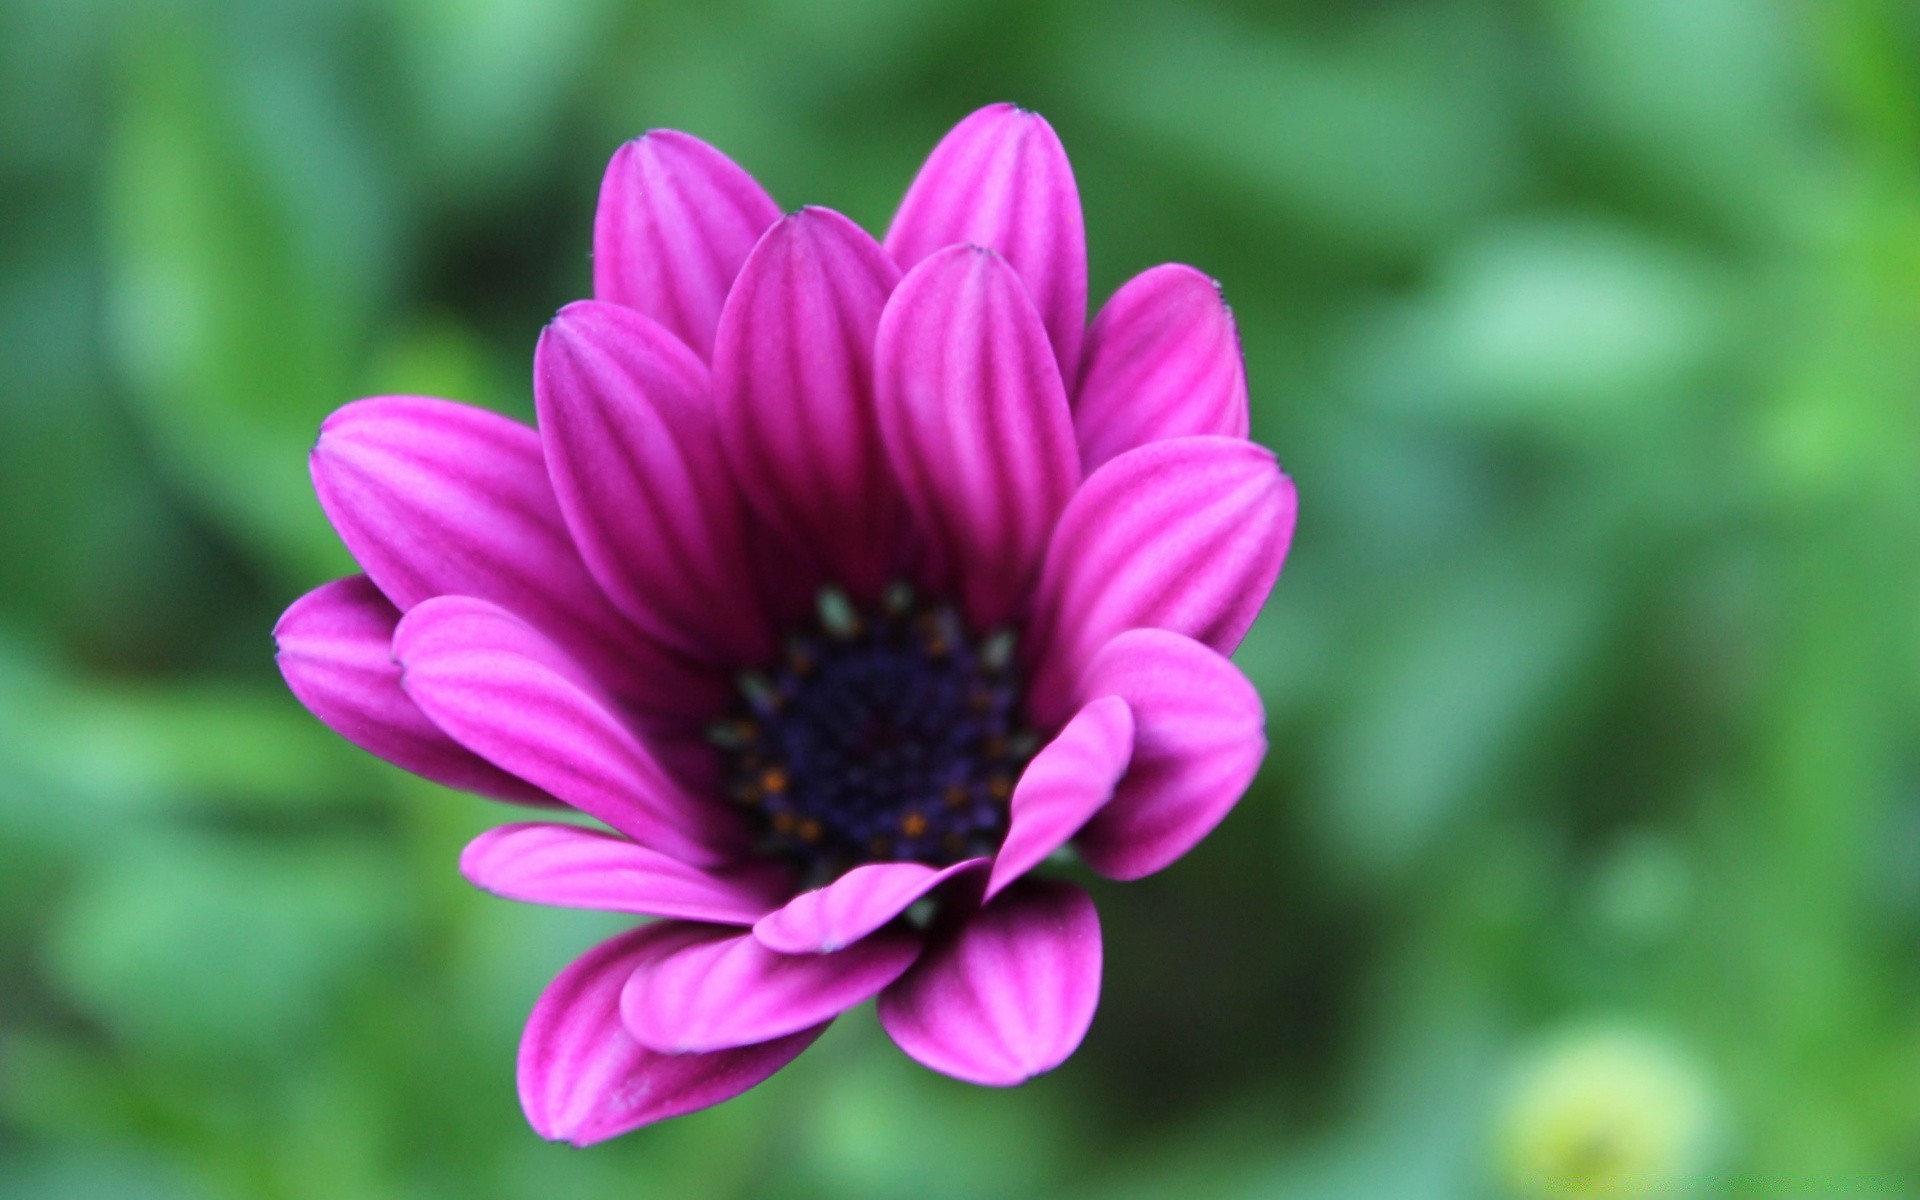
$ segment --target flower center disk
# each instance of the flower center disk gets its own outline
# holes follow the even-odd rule
[[[895,584],[871,612],[863,612],[837,589],[821,593],[817,622],[791,637],[779,668],[741,677],[739,713],[709,729],[710,739],[728,755],[728,795],[757,814],[765,852],[798,861],[821,881],[861,862],[907,860],[944,863],[995,851],[1004,836],[1013,785],[1037,741],[1024,727],[1010,630],[973,639],[952,605],[919,603],[904,585]]]

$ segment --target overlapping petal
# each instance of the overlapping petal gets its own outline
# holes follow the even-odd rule
[[[275,627],[276,661],[295,696],[327,726],[357,746],[397,766],[448,787],[515,802],[549,804],[554,801],[532,785],[502,771],[459,745],[436,727],[400,689],[400,669],[391,656],[392,636],[401,614],[365,576],[353,576],[323,585],[292,604]]]
[[[758,603],[743,509],[721,451],[707,370],[691,351],[661,326],[635,311],[602,302],[580,302],[564,308],[540,338],[535,357],[535,398],[548,464],[567,525],[595,579],[634,623],[697,656],[734,665],[758,663],[773,647],[767,618]]]
[[[629,1035],[620,1021],[620,993],[639,961],[653,950],[660,926],[650,926],[609,940],[582,956],[555,978],[536,1003],[523,1034],[518,1061],[518,1091],[529,1122],[543,1138],[585,1146],[648,1124],[714,1105],[756,1086],[795,1058],[825,1031],[825,1023],[761,1044],[709,1054],[669,1055],[646,1049]]]
[[[1279,572],[1291,540],[1296,508],[1294,488],[1266,449],[1238,438],[1186,437],[1154,442],[1115,458],[1089,478],[1065,510],[1049,549],[1039,588],[1030,652],[1036,656],[1031,709],[1044,724],[1064,717],[1072,689],[1093,653],[1119,632],[1135,627],[1158,627],[1188,635],[1224,653],[1232,650],[1256,617]]]
[[[754,924],[753,934],[764,946],[784,954],[816,954],[837,952],[893,921],[915,903],[957,875],[985,870],[990,860],[972,858],[943,869],[912,862],[875,863],[854,868],[827,885],[801,894]]]
[[[1249,423],[1246,379],[1237,330],[1216,282],[1189,266],[1170,264],[1150,269],[1127,282],[1107,301],[1088,332],[1074,414],[1084,470],[1090,473],[1118,454],[1164,438],[1208,434],[1245,438]]]
[[[720,312],[740,268],[759,237],[780,218],[776,204],[745,170],[712,146],[686,133],[657,129],[619,148],[603,178],[594,230],[594,294],[597,299],[631,307],[668,328],[704,360],[710,358]]]
[[[466,597],[440,597],[417,606],[402,619],[393,644],[407,693],[435,724],[467,748],[648,847],[696,865],[715,866],[735,858],[745,841],[745,828],[739,816],[715,799],[690,795],[659,763],[589,676],[537,630],[497,606]]]
[[[1075,839],[1084,861],[1097,872],[1122,881],[1140,878],[1173,863],[1213,830],[1248,788],[1265,754],[1264,711],[1256,689],[1227,659],[1200,643],[1165,630],[1143,629],[1120,634],[1095,657],[1081,686],[1084,695],[1124,698],[1135,719],[1133,760],[1111,798]]]
[[[995,859],[986,892],[989,901],[1071,839],[1107,803],[1129,763],[1133,751],[1134,721],[1124,699],[1107,695],[1089,702],[1028,765],[1011,795],[1009,830]]]
[[[995,249],[1013,265],[1040,313],[1069,387],[1080,359],[1087,304],[1087,264],[1084,225],[1078,191],[1066,153],[1056,133],[1043,117],[1008,104],[996,104],[975,112],[950,131],[927,159],[902,201],[885,239],[886,249],[905,270],[947,246],[970,243]]]
[[[956,588],[975,628],[991,628],[1017,616],[1056,521],[1080,479],[1066,394],[1036,310],[1006,260],[991,250],[958,245],[934,253],[901,281],[880,324],[877,358],[878,401],[887,452],[920,532],[932,553],[931,580],[940,589]]]
[[[689,932],[669,928],[661,933],[658,952],[641,956],[622,996],[622,1017],[627,1030],[645,1046],[671,1053],[698,1053],[763,1042],[813,1026],[867,1000],[900,976],[920,953],[922,938],[914,931],[897,928],[881,930],[833,954],[783,955],[769,949],[750,934],[717,927],[693,926]]]
[[[906,1054],[935,1070],[978,1085],[1012,1086],[1058,1066],[1077,1048],[1089,1028],[1098,1000],[1102,963],[1100,926],[1092,900],[1071,882],[1026,879],[1015,885],[962,925],[934,943],[911,971],[881,995],[877,1010],[883,1027]]]
[[[722,312],[714,356],[714,385],[723,445],[740,486],[757,517],[787,538],[796,552],[817,558],[824,575],[862,595],[874,595],[899,565],[901,509],[883,454],[873,401],[875,333],[899,272],[881,248],[855,224],[832,210],[810,207],[781,220],[763,237],[746,262]]]
[[[321,506],[367,576],[403,611],[437,595],[468,595],[491,601],[549,632],[623,698],[654,714],[679,715],[719,696],[701,676],[636,631],[612,608],[585,568],[565,526],[547,474],[538,434],[515,421],[472,406],[423,397],[387,396],[356,401],[326,419],[309,463]]]
[[[722,871],[703,870],[619,836],[566,824],[522,823],[490,829],[470,843],[461,856],[460,870],[476,887],[507,898],[537,904],[748,926],[776,908],[792,888],[791,873],[772,863],[753,864]]]

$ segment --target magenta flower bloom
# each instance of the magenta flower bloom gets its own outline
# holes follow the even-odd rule
[[[1295,493],[1269,452],[1248,441],[1244,371],[1232,320],[1211,280],[1183,265],[1153,268],[1124,285],[1087,327],[1084,231],[1076,186],[1057,135],[1038,115],[996,105],[965,119],[932,153],[881,243],[835,212],[811,207],[785,217],[744,170],[692,136],[657,131],[621,148],[606,174],[595,228],[595,299],[567,306],[541,336],[533,366],[539,429],[444,400],[389,395],[348,404],[325,421],[311,464],[321,505],[366,574],[327,584],[292,605],[275,632],[290,688],[321,720],[364,749],[434,781],[506,800],[574,808],[607,827],[527,822],[491,830],[466,849],[461,868],[478,887],[519,900],[659,918],[593,949],[560,974],[535,1005],[519,1053],[519,1092],[541,1135],[582,1145],[729,1098],[791,1062],[842,1011],[876,997],[882,1027],[916,1061],[976,1084],[1013,1085],[1061,1064],[1089,1029],[1102,973],[1099,920],[1080,886],[1031,873],[1068,845],[1098,875],[1133,880],[1171,864],[1219,823],[1250,782],[1266,748],[1259,697],[1228,659],[1277,578],[1295,522]]]

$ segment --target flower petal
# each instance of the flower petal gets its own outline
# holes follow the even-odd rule
[[[768,949],[750,934],[717,929],[669,946],[638,964],[625,989],[621,1004],[626,1029],[642,1044],[668,1053],[703,1052],[757,1043],[815,1025],[870,998],[901,975],[921,952],[920,934],[898,928],[879,931],[834,954],[783,955]]]
[[[1078,886],[1062,881],[1027,879],[1016,885],[946,937],[935,942],[910,972],[880,995],[878,1014],[884,1028],[904,1053],[932,1069],[969,1082],[994,1086],[1012,1086],[1058,1066],[1078,1047],[1090,1025],[1098,1000],[1102,961],[1100,927],[1093,903]]]
[[[669,130],[655,130],[619,148],[610,163],[602,183],[594,230],[594,297],[633,308],[663,325],[705,360],[710,359],[720,310],[744,260],[764,231],[780,218],[776,204],[748,173],[715,148],[690,135]]]
[[[550,484],[538,436],[533,430],[485,409],[423,397],[391,396],[356,401],[326,419],[310,463],[319,502],[356,560],[385,595],[404,611],[436,595],[468,595],[493,602],[548,632],[624,699],[662,716],[682,714],[690,707],[718,705],[725,697],[681,662],[638,633],[612,608],[590,576],[571,542]]]
[[[898,278],[898,270],[874,241],[849,219],[829,210],[809,207],[786,218],[769,230],[748,258],[722,312],[714,357],[714,384],[723,444],[743,492],[756,514],[797,546],[812,548],[829,577],[863,595],[876,593],[895,568],[903,516],[885,461],[873,405],[873,345],[883,307]]]
[[[442,597],[417,606],[401,620],[393,643],[406,692],[436,725],[469,749],[650,848],[700,866],[715,866],[735,857],[746,833],[740,817],[717,802],[687,794],[622,720],[610,700],[598,692],[589,676],[538,631],[495,605],[464,597]]]
[[[855,943],[894,920],[911,905],[957,874],[985,869],[989,859],[970,859],[942,869],[911,862],[877,863],[856,867],[827,886],[802,893],[758,921],[753,928],[753,935],[769,949],[789,955],[833,953]]]
[[[758,606],[741,503],[720,447],[707,369],[667,330],[633,310],[598,302],[580,302],[565,307],[543,333],[535,354],[535,398],[555,490],[569,529],[593,575],[628,618],[655,635],[698,656],[736,666],[763,661],[773,650],[767,619]]]
[[[593,948],[559,974],[537,1001],[523,1035],[518,1056],[518,1091],[529,1122],[543,1138],[583,1146],[610,1138],[647,1124],[714,1105],[756,1086],[798,1056],[826,1029],[825,1024],[758,1045],[701,1055],[668,1055],[645,1049],[627,1033],[620,1019],[620,992],[637,964],[661,938],[685,926],[663,922],[622,935]]]
[[[1162,869],[1186,853],[1224,818],[1252,781],[1267,750],[1262,703],[1251,683],[1225,658],[1197,641],[1162,630],[1144,628],[1119,635],[1094,658],[1081,687],[1085,696],[1117,695],[1127,702],[1136,724],[1132,763],[1108,804],[1088,823],[1075,841],[1087,865],[1104,876],[1123,880],[1137,879]]]
[[[1287,552],[1295,522],[1295,491],[1266,449],[1241,439],[1214,436],[1167,439],[1121,454],[1087,479],[1061,518],[1042,573],[1027,651],[1035,665],[1030,703],[1037,720],[1046,725],[1065,716],[1071,692],[1091,656],[1114,635],[1134,627],[1157,627],[1188,635],[1224,653],[1232,650],[1255,618],[1272,587]]]
[[[460,858],[460,870],[472,884],[493,894],[528,903],[748,926],[775,909],[792,890],[791,873],[769,863],[722,872],[701,870],[622,837],[566,824],[520,823],[487,830],[468,845]]]
[[[536,787],[502,771],[454,742],[427,718],[400,688],[400,671],[391,654],[392,635],[401,614],[365,576],[352,576],[320,586],[291,605],[275,627],[276,660],[293,694],[329,728],[358,747],[401,768],[448,787],[510,801],[537,804],[556,803]]]
[[[995,860],[986,891],[988,901],[1067,842],[1107,803],[1128,765],[1133,749],[1134,723],[1126,702],[1116,696],[1108,696],[1090,701],[1028,765],[1011,796],[1009,830]]]
[[[1247,386],[1238,333],[1216,282],[1189,266],[1169,264],[1150,269],[1124,284],[1105,304],[1088,332],[1074,414],[1084,470],[1090,473],[1116,455],[1162,438],[1214,434],[1244,439],[1249,425]]]
[[[876,367],[881,424],[889,457],[931,554],[935,587],[959,587],[969,617],[979,629],[1014,619],[1036,572],[1056,520],[1080,479],[1065,390],[1037,314],[1013,271],[996,252],[958,245],[929,256],[900,283],[881,320]]]
[[[926,161],[902,201],[884,242],[887,250],[905,270],[948,245],[968,243],[989,247],[1003,255],[1018,273],[1040,313],[1069,387],[1075,377],[1086,318],[1087,262],[1084,225],[1077,188],[1064,148],[1054,130],[1042,117],[1009,104],[995,104],[971,114],[945,136]]]

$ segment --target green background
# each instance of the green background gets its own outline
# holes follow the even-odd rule
[[[587,0],[262,0],[256,3],[0,2],[0,1196],[41,1198],[1086,1197],[1912,1196],[1920,1187],[1920,588],[1920,11],[1910,5],[1733,0],[1146,0],[716,0],[666,5]],[[1266,696],[1274,749],[1253,793],[1200,851],[1151,881],[1099,888],[1109,967],[1098,1021],[1066,1068],[1012,1093],[968,1088],[911,1065],[857,1012],[787,1072],[745,1099],[583,1152],[544,1144],[523,1125],[511,1085],[518,1023],[550,974],[618,922],[483,897],[454,871],[463,840],[510,812],[400,775],[335,740],[289,698],[273,669],[268,629],[291,598],[350,567],[312,500],[303,459],[322,415],[359,394],[424,390],[526,414],[533,338],[558,306],[587,292],[593,194],[612,149],[650,125],[686,128],[729,150],[784,204],[834,205],[877,231],[933,140],[971,108],[1002,98],[1045,112],[1072,153],[1087,213],[1095,296],[1157,261],[1189,260],[1222,280],[1246,341],[1256,428],[1298,481],[1303,515],[1291,562],[1239,660]]]

